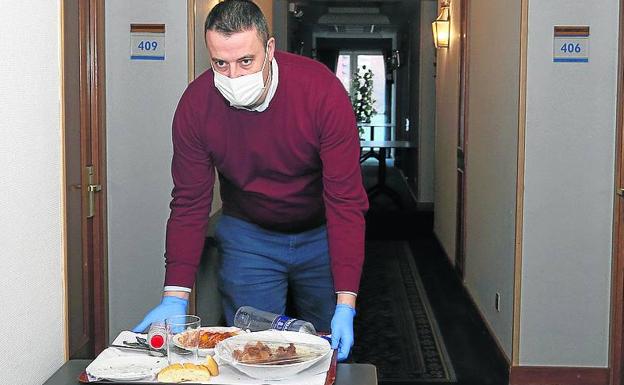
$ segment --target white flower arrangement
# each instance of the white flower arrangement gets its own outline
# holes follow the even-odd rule
[[[373,71],[365,66],[362,66],[354,75],[352,81],[352,106],[358,123],[371,123],[371,117],[377,112],[373,107],[374,100],[372,96],[373,88]],[[360,127],[360,135],[364,132]]]

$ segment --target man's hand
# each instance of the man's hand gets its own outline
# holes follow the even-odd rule
[[[347,358],[354,343],[353,320],[356,313],[355,309],[350,305],[338,303],[336,306],[335,312],[331,322],[331,345],[332,349],[338,349],[337,361],[342,361]]]
[[[170,295],[164,295],[160,304],[150,311],[141,322],[132,329],[133,332],[138,333],[144,332],[153,322],[163,322],[167,318],[178,315],[185,315],[188,304],[188,299]]]

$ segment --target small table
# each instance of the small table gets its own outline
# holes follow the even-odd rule
[[[378,385],[375,365],[367,364],[337,364],[335,385]],[[92,360],[70,360],[63,365],[55,374],[46,381],[43,385],[81,385],[77,377],[82,373]],[[124,382],[127,384],[131,384],[131,382]],[[113,381],[111,384],[115,384]]]
[[[379,128],[383,129],[383,139],[390,139],[391,132],[394,130],[395,124],[387,123],[358,123],[358,128],[361,129],[369,128],[371,132],[369,132],[371,140],[375,137],[375,128]]]
[[[368,189],[367,192],[370,199],[374,198],[376,195],[384,193],[389,196],[398,207],[402,208],[402,203],[400,195],[395,191],[386,185],[386,157],[388,149],[397,148],[412,149],[417,147],[413,142],[407,141],[366,141],[360,140],[360,163],[372,157],[378,160],[379,164],[378,169],[378,180],[376,184]],[[365,152],[362,149],[369,148],[369,151]]]

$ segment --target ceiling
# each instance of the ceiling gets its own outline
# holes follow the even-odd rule
[[[361,0],[357,1],[349,0],[293,0],[288,3],[295,4],[297,9],[302,11],[300,15],[301,21],[305,24],[314,24],[322,28],[323,24],[335,26],[348,25],[360,25],[369,31],[371,26],[381,27],[390,25],[399,26],[414,17],[420,4],[420,0]]]
[[[371,3],[401,3],[405,1],[399,0],[360,0],[356,1],[352,0],[296,0],[292,2],[299,4],[308,4],[312,3],[330,5],[340,4],[341,6],[347,4],[356,6],[362,3],[367,3],[367,5],[371,5]],[[417,3],[420,1],[416,0],[411,1],[408,0],[408,2]]]

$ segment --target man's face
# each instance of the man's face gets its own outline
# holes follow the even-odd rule
[[[266,53],[267,56],[263,72],[263,79],[267,80],[269,72],[270,63],[273,58],[275,42],[273,38],[270,38],[267,45],[268,53],[265,52],[265,48],[255,28],[250,30],[232,34],[228,36],[218,32],[210,30],[206,32],[206,42],[213,69],[228,77],[233,78],[258,72],[262,68]]]

